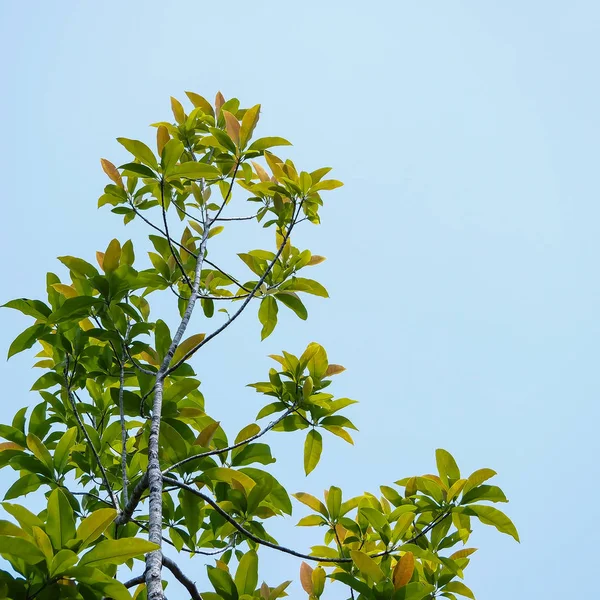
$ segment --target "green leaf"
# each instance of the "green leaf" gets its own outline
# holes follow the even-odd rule
[[[119,168],[125,172],[129,173],[146,178],[156,179],[156,175],[151,169],[146,166],[139,163],[132,162],[121,165]]]
[[[360,551],[352,550],[350,552],[352,560],[361,573],[369,577],[377,583],[383,580],[385,576],[383,572],[377,563],[365,553]]]
[[[15,558],[24,560],[27,564],[37,564],[45,559],[43,552],[33,543],[21,537],[13,536],[0,535],[0,554],[5,557],[10,558]]]
[[[253,151],[262,152],[267,149],[272,147],[279,146],[288,146],[292,144],[285,139],[280,137],[264,137],[260,138],[253,142],[247,150],[249,152]]]
[[[117,141],[121,144],[132,154],[139,160],[154,170],[158,170],[158,163],[151,149],[146,145],[140,141],[123,138],[117,138]]]
[[[239,596],[237,589],[233,580],[227,572],[221,569],[209,566],[207,566],[208,576],[213,586],[219,595],[225,600],[238,600]]]
[[[67,542],[75,537],[75,522],[72,508],[66,496],[61,490],[57,488],[50,495],[48,501],[48,510],[46,526],[46,531],[52,542],[56,550],[63,548]]]
[[[162,152],[161,165],[164,173],[169,174],[175,166],[182,154],[184,149],[184,144],[180,141],[172,138],[164,147]]]
[[[90,315],[92,307],[99,307],[103,304],[101,299],[88,296],[80,296],[66,299],[60,308],[53,312],[48,318],[49,323],[59,323],[70,320],[79,320]]]
[[[34,324],[19,334],[11,344],[8,351],[8,358],[32,347],[39,338],[45,333],[51,330],[44,324]]]
[[[76,257],[68,256],[62,256],[57,258],[68,268],[76,274],[82,276],[91,278],[97,276],[98,272],[96,268],[92,265],[84,260]]]
[[[464,494],[461,500],[460,504],[468,504],[480,500],[495,502],[508,502],[508,501],[503,491],[498,486],[482,485],[472,489],[468,493]]]
[[[342,490],[335,486],[331,486],[328,493],[326,498],[327,506],[329,513],[334,520],[338,518],[340,514],[342,499]]]
[[[342,182],[335,180],[324,180],[317,183],[311,187],[310,192],[313,193],[320,191],[327,191],[335,189],[344,186]]]
[[[33,527],[42,527],[45,525],[39,517],[19,504],[12,504],[8,502],[3,502],[2,507],[6,512],[14,517],[22,528],[29,533],[31,533]]]
[[[304,468],[306,475],[313,471],[319,462],[322,450],[322,436],[317,430],[311,429],[308,433],[305,441],[304,450]]]
[[[199,162],[187,162],[173,167],[169,176],[169,179],[177,178],[181,178],[181,177],[195,180],[208,178],[210,179],[219,178],[221,175],[220,171],[214,166]]]
[[[194,107],[199,108],[206,114],[214,117],[214,111],[210,103],[203,97],[198,94],[191,92],[185,92],[188,97],[194,106]]]
[[[1,307],[11,308],[19,311],[28,316],[31,316],[37,319],[45,319],[51,313],[51,309],[41,301],[22,298],[20,299],[11,300]]]
[[[166,355],[172,343],[172,339],[170,331],[167,325],[163,320],[159,319],[156,323],[155,330],[155,341],[156,349],[160,358],[161,363]]]
[[[279,289],[283,291],[294,291],[303,292],[326,298],[329,297],[327,290],[319,283],[310,279],[298,277],[293,277],[281,285]]]
[[[32,474],[25,475],[19,478],[7,491],[3,500],[7,500],[16,498],[37,490],[42,484],[41,479],[36,474],[30,473]]]
[[[105,540],[100,542],[80,559],[79,566],[100,567],[106,564],[121,564],[132,558],[140,557],[144,554],[159,549],[158,545],[143,539],[137,538],[123,538],[114,540]]]
[[[438,470],[440,477],[446,486],[449,487],[460,478],[460,471],[455,460],[449,452],[439,448],[436,452],[436,461]]]
[[[271,334],[277,323],[278,306],[275,300],[272,296],[267,296],[261,300],[258,316],[260,322],[263,326],[261,332],[261,340],[263,340]]]
[[[310,508],[320,513],[325,517],[328,518],[329,514],[327,509],[321,501],[315,497],[307,493],[301,492],[297,492],[299,493],[292,494],[296,499],[304,504]]]
[[[80,551],[88,546],[99,537],[114,520],[117,514],[117,510],[110,508],[102,508],[93,512],[82,521],[76,531],[76,538],[81,541]]]
[[[240,131],[240,147],[243,149],[251,138],[254,130],[259,119],[259,115],[261,106],[259,103],[246,111],[242,119]]]
[[[258,557],[255,551],[252,550],[245,553],[240,560],[234,579],[239,594],[247,594],[252,595],[256,589],[258,580]]]
[[[302,320],[306,320],[308,316],[308,313],[306,308],[300,299],[296,294],[292,292],[286,293],[279,293],[275,294],[275,298],[283,304],[289,308]]]
[[[494,526],[499,531],[509,535],[519,542],[519,537],[516,528],[508,516],[496,508],[489,506],[472,505],[464,509],[465,514],[474,514],[482,523]]]
[[[121,247],[120,243],[117,239],[113,239],[109,244],[104,254],[104,257],[102,263],[103,270],[107,273],[110,273],[114,271],[119,267],[121,254]]]
[[[63,434],[56,447],[54,453],[54,465],[58,473],[63,475],[68,464],[72,446],[75,444],[77,437],[77,427],[72,427]]]

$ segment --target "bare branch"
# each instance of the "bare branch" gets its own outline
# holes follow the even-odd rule
[[[187,590],[193,600],[202,600],[202,599],[194,583],[184,574],[176,563],[171,559],[163,555],[163,565],[168,569],[169,569],[174,576]]]

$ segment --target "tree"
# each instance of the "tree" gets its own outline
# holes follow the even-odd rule
[[[1,505],[13,519],[0,521],[0,553],[13,569],[0,572],[0,596],[14,599],[109,598],[164,598],[163,567],[172,573],[193,600],[272,600],[285,596],[289,582],[258,585],[258,555],[263,545],[301,558],[300,581],[311,600],[321,598],[327,581],[353,598],[368,600],[474,597],[461,579],[474,549],[465,547],[474,518],[519,539],[511,520],[487,502],[507,501],[500,488],[485,483],[495,472],[484,468],[463,479],[454,458],[445,450],[436,451],[437,475],[410,476],[372,493],[344,500],[341,489],[332,486],[321,500],[301,491],[293,496],[312,511],[297,524],[324,528],[325,542],[306,553],[280,545],[265,530],[268,520],[293,513],[288,491],[265,469],[274,459],[265,439],[274,432],[305,432],[304,468],[307,475],[319,464],[323,434],[333,434],[352,444],[353,423],[340,413],[355,401],[336,397],[327,389],[344,367],[329,362],[325,349],[315,342],[299,352],[271,356],[275,364],[263,381],[250,384],[265,401],[255,420],[231,438],[207,411],[193,364],[195,357],[252,305],[257,305],[263,340],[273,332],[281,306],[306,319],[303,293],[327,298],[325,287],[303,273],[325,259],[292,245],[292,232],[302,223],[318,225],[323,193],[343,185],[326,177],[330,168],[299,172],[291,160],[282,160],[269,149],[290,144],[278,136],[252,140],[261,105],[241,110],[239,101],[217,94],[214,107],[199,94],[186,93],[194,107],[188,114],[177,99],[170,99],[175,122],[155,123],[157,154],[141,141],[117,138],[133,158],[119,168],[102,158],[102,168],[111,181],[98,201],[128,222],[138,218],[150,228],[150,265],[136,269],[133,243],[113,240],[96,256],[99,268],[79,257],[58,257],[69,273],[69,284],[50,272],[47,277],[47,300],[15,299],[4,305],[32,317],[35,321],[10,344],[8,357],[38,345],[36,366],[45,371],[31,388],[42,396],[27,418],[27,406],[18,410],[11,425],[0,425],[0,465],[20,472]],[[212,239],[227,226],[267,228],[274,231],[275,249],[239,253],[241,273],[231,274],[209,251]],[[213,590],[201,593],[176,562],[162,554],[166,544],[204,560]],[[160,291],[172,298],[178,324],[172,330],[163,319],[151,320],[150,302]],[[39,490],[45,494],[46,508],[37,515],[13,500]],[[210,333],[189,330],[192,314],[201,311],[207,332],[213,320],[218,323]],[[125,582],[122,563],[140,574]],[[234,187],[244,193],[245,200],[234,201]],[[230,212],[235,204],[251,214]]]

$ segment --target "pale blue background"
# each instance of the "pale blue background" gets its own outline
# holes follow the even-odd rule
[[[121,162],[126,156],[113,138],[122,136],[153,140],[147,124],[170,116],[169,97],[190,89],[212,98],[218,89],[248,105],[263,102],[262,134],[284,135],[295,142],[290,154],[303,169],[331,165],[347,187],[326,196],[322,228],[306,227],[296,241],[329,258],[314,274],[330,288],[331,300],[309,300],[309,323],[286,317],[274,335],[261,345],[254,310],[205,351],[197,363],[211,413],[234,431],[252,419],[261,401],[243,385],[264,378],[270,365],[266,355],[284,348],[297,353],[313,338],[326,345],[331,359],[349,368],[333,388],[362,402],[348,412],[361,428],[353,449],[327,436],[322,464],[306,481],[301,474],[301,436],[278,437],[276,473],[290,489],[318,493],[334,482],[351,494],[434,468],[434,448],[451,449],[467,473],[479,467],[493,467],[512,502],[505,507],[520,529],[522,545],[481,526],[472,540],[479,548],[466,579],[480,599],[590,597],[598,528],[594,505],[599,493],[597,459],[599,299],[598,259],[600,255],[598,194],[600,9],[594,1],[404,2],[41,2],[1,0],[2,94],[0,98],[2,187],[1,298],[42,295],[45,271],[59,269],[55,256],[70,253],[90,259],[114,237],[140,236],[144,229],[133,223],[124,231],[118,218],[95,206],[106,180],[97,163],[101,155]],[[37,374],[30,369],[32,355],[22,355],[0,366],[3,385],[0,419],[7,422],[18,407],[36,400],[27,390]],[[264,549],[261,574],[272,585],[297,576],[298,563]],[[304,549],[321,541],[318,530],[298,531],[283,526],[272,528],[281,541]],[[2,352],[30,320],[1,311]],[[228,239],[241,251],[261,245],[240,227]],[[200,582],[205,570],[196,559],[185,566]],[[3,489],[15,474],[2,471]],[[172,586],[170,600],[186,596]]]

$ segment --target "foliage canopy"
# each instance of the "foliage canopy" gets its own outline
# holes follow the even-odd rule
[[[323,193],[343,185],[328,177],[329,167],[306,172],[270,151],[290,144],[283,137],[254,137],[261,105],[243,109],[235,97],[226,101],[219,92],[214,104],[190,91],[191,111],[172,97],[174,121],[156,122],[156,152],[141,141],[117,138],[132,157],[119,168],[102,158],[102,168],[110,180],[98,202],[128,223],[137,218],[150,227],[149,263],[137,266],[133,242],[114,239],[96,257],[97,265],[75,256],[58,257],[68,272],[68,279],[47,273],[46,300],[16,299],[4,304],[32,318],[34,322],[11,343],[8,357],[37,346],[37,366],[43,372],[32,388],[42,399],[29,413],[26,406],[17,411],[11,425],[0,425],[0,467],[10,467],[19,474],[1,504],[8,518],[0,521],[0,554],[11,566],[0,573],[0,599],[163,599],[163,567],[186,589],[177,596],[208,600],[274,600],[285,596],[289,581],[259,584],[259,556],[263,545],[301,558],[300,582],[311,600],[325,596],[330,586],[357,600],[415,600],[438,597],[475,597],[462,580],[475,549],[466,547],[475,520],[519,539],[511,519],[489,503],[507,502],[501,489],[487,483],[496,473],[483,468],[464,478],[450,452],[436,450],[437,473],[405,478],[358,497],[347,498],[333,485],[321,499],[300,491],[292,496],[309,510],[297,526],[322,528],[324,541],[304,552],[281,545],[266,531],[269,520],[293,514],[291,496],[267,469],[274,459],[266,434],[303,432],[306,476],[319,464],[323,435],[335,435],[352,444],[353,423],[342,413],[354,400],[336,397],[329,387],[344,367],[330,362],[324,348],[315,342],[297,352],[271,356],[275,364],[261,381],[250,384],[264,401],[254,421],[235,434],[224,432],[216,414],[209,416],[193,364],[196,354],[255,305],[263,339],[273,333],[282,306],[306,321],[305,293],[327,298],[325,286],[305,274],[325,258],[292,245],[292,233],[299,224],[318,225]],[[239,253],[239,271],[232,275],[210,251],[212,238],[229,226],[272,229],[275,247]],[[166,546],[204,562],[212,589],[203,592],[162,549]],[[170,328],[164,320],[151,318],[151,302],[161,292],[172,298],[178,326]],[[20,502],[30,492],[45,496],[45,509],[35,515]],[[234,188],[244,197],[234,201]]]

